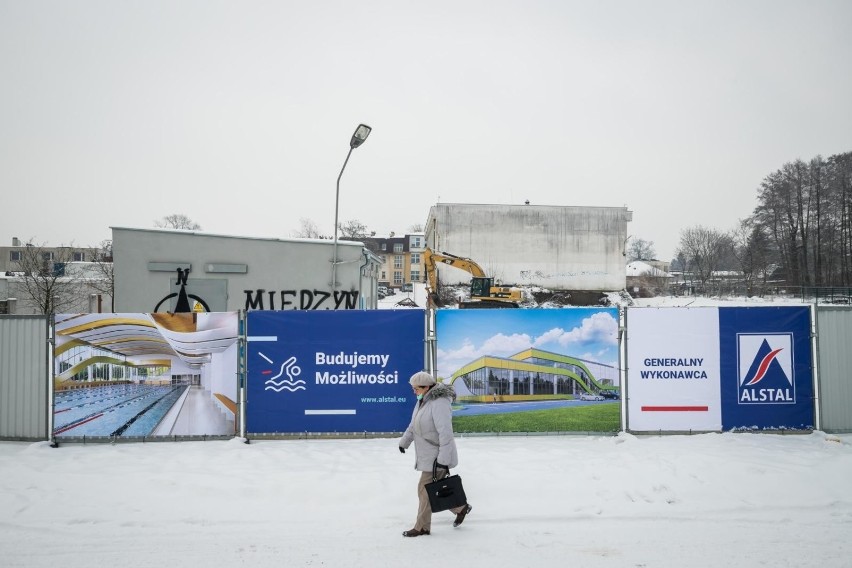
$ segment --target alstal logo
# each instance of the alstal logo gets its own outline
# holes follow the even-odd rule
[[[285,390],[291,393],[300,390],[306,390],[305,381],[297,378],[301,373],[301,369],[297,364],[297,360],[295,356],[291,356],[281,364],[277,370],[277,374],[266,379],[264,390],[271,390],[279,393]],[[262,352],[257,352],[260,356],[271,365],[275,366],[274,361],[266,356]],[[261,371],[261,375],[271,375],[275,372],[274,368]]]
[[[738,334],[738,404],[795,404],[795,384],[793,370],[793,334]]]

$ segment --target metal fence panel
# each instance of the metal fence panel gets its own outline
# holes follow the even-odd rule
[[[49,319],[45,316],[5,316],[0,316],[0,439],[13,440],[48,440],[48,389],[49,383],[48,346]]]
[[[849,338],[852,334],[852,308],[845,307],[818,305],[816,309],[817,347],[820,396],[821,429],[828,432],[852,432],[852,351]]]

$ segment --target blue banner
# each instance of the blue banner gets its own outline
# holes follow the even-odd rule
[[[809,307],[719,308],[720,370],[723,430],[742,429],[812,429],[814,425],[814,402]]]
[[[408,426],[414,401],[408,380],[412,374],[424,368],[424,310],[372,310],[368,311],[250,311],[247,315],[247,403],[246,426],[249,433],[401,432]]]

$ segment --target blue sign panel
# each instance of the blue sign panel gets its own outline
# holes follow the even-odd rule
[[[247,314],[247,432],[254,433],[400,432],[408,426],[414,401],[408,380],[412,374],[424,368],[424,310],[373,310],[369,311],[252,311]]]
[[[720,338],[720,371],[723,430],[742,429],[810,429],[814,427],[814,409],[809,307],[719,308]]]

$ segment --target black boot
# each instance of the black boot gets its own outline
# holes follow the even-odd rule
[[[467,515],[472,511],[472,507],[470,504],[466,504],[464,509],[459,513],[457,514],[455,519],[453,523],[453,527],[457,527],[461,525]]]

